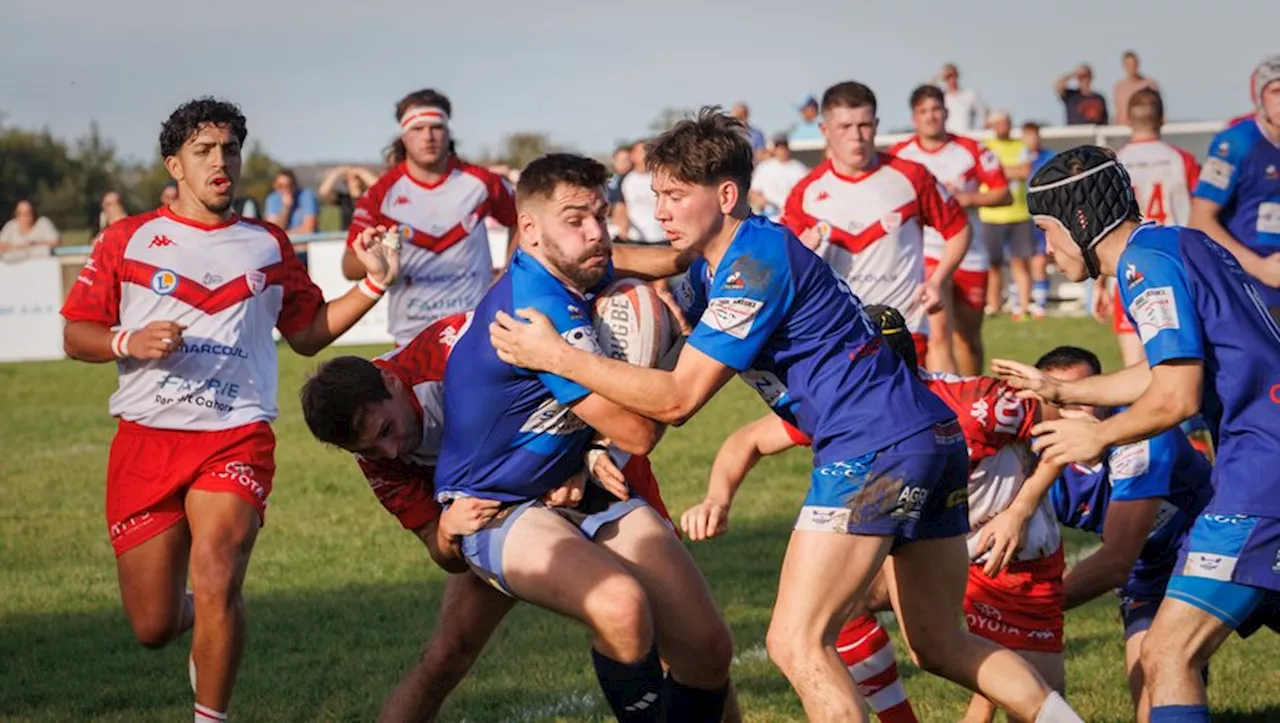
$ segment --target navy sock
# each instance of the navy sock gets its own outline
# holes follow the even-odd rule
[[[609,658],[592,648],[592,659],[600,686],[617,720],[623,723],[645,723],[665,720],[666,705],[664,676],[656,645],[645,658],[634,663],[623,663]]]
[[[668,723],[719,723],[723,715],[728,689],[727,683],[714,690],[689,687],[668,676],[667,680],[668,702]]]
[[[1211,719],[1207,706],[1193,705],[1173,705],[1152,707],[1150,719],[1152,723],[1208,723]]]

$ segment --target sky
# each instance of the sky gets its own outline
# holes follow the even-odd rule
[[[93,119],[126,159],[149,160],[156,154],[159,126],[175,106],[192,97],[213,94],[238,103],[247,115],[250,135],[282,162],[374,161],[395,132],[394,102],[411,90],[434,86],[453,99],[453,131],[464,153],[497,147],[504,135],[522,130],[547,133],[555,143],[588,153],[608,152],[618,140],[639,137],[663,108],[748,102],[753,123],[769,133],[786,129],[797,118],[792,106],[799,97],[841,80],[860,80],[876,90],[885,132],[908,123],[907,96],[946,60],[960,65],[962,85],[975,88],[991,106],[1008,108],[1017,122],[1027,118],[1061,123],[1063,112],[1050,83],[1083,61],[1094,65],[1095,84],[1107,93],[1120,75],[1120,53],[1131,47],[1141,55],[1144,71],[1160,81],[1171,120],[1220,119],[1248,111],[1248,76],[1261,57],[1279,51],[1271,0],[1221,0],[1213,4],[1191,0],[1074,0],[1068,4],[1033,0],[742,2],[719,0],[629,0],[625,2],[366,0],[351,4],[226,0],[216,4],[127,0],[84,4],[6,0],[0,58],[0,113],[6,126],[48,129],[65,139],[79,136]]]

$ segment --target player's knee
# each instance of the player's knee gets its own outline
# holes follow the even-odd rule
[[[1143,674],[1149,679],[1155,679],[1170,671],[1180,671],[1190,669],[1197,669],[1207,662],[1207,657],[1200,654],[1189,641],[1180,640],[1171,635],[1156,635],[1148,634],[1143,641],[1139,661]]]
[[[173,616],[152,616],[143,618],[129,620],[135,637],[142,646],[151,649],[160,649],[165,647],[179,636],[182,632],[179,620]]]
[[[232,541],[208,541],[194,543],[191,556],[191,579],[192,589],[198,608],[210,604],[222,607],[227,607],[239,600],[241,572],[247,557],[240,546]]]
[[[717,616],[714,620],[698,626],[695,632],[682,632],[680,640],[680,651],[667,657],[673,673],[677,675],[682,683],[695,687],[711,688],[722,685],[729,677],[733,653],[733,643],[731,634],[726,624]]]
[[[650,606],[646,594],[638,582],[629,576],[616,575],[601,584],[593,591],[585,606],[585,610],[589,623],[598,636],[617,652],[619,656],[629,659],[640,659],[654,647],[654,630]]]
[[[782,672],[790,677],[792,672],[803,666],[806,660],[811,659],[815,654],[822,655],[824,648],[820,630],[814,629],[799,629],[793,626],[776,623],[771,624],[766,636],[766,650],[770,659]]]
[[[953,666],[964,643],[964,634],[957,629],[951,629],[944,626],[926,626],[924,630],[910,634],[909,639],[914,643],[910,647],[910,652],[913,663],[922,670],[935,675],[944,676]]]

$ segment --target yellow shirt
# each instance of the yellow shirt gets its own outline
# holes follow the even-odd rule
[[[1013,201],[1011,205],[996,207],[984,207],[979,209],[979,217],[983,223],[1010,224],[1031,220],[1026,201],[1025,182],[1009,180],[1009,186]],[[1007,169],[1024,164],[1025,146],[1021,140],[1013,139],[1002,140],[992,139],[985,142],[985,146],[999,159],[1003,168]],[[989,188],[984,184],[981,190],[985,191]]]

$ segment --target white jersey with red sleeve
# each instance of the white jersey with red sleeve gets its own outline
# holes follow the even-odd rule
[[[950,136],[942,146],[934,150],[924,149],[917,136],[889,148],[889,154],[922,164],[945,186],[960,192],[975,193],[985,184],[989,189],[1006,188],[1008,182],[998,158],[989,150],[968,137]],[[966,271],[985,272],[989,270],[990,262],[988,250],[982,238],[982,225],[979,221],[978,207],[966,209],[972,242],[959,268]],[[924,244],[926,258],[936,261],[941,259],[945,246],[946,238],[932,227],[925,229]]]
[[[1036,401],[1018,399],[1015,390],[1000,380],[988,377],[966,377],[921,371],[922,381],[955,412],[964,434],[970,457],[969,510],[971,532],[968,540],[971,556],[977,552],[978,531],[987,522],[1009,506],[1036,465],[1036,459],[1028,447],[1038,412]],[[1054,512],[1046,496],[1028,523],[1026,544],[1017,557],[1018,561],[1039,559],[1057,551],[1061,538]]]
[[[932,174],[918,163],[880,153],[873,169],[854,178],[837,173],[829,160],[818,166],[794,187],[785,206],[782,222],[798,235],[817,225],[825,239],[818,252],[846,281],[854,293],[866,304],[886,304],[901,311],[912,334],[928,334],[928,316],[916,297],[924,278],[923,228],[932,226],[948,239],[962,230],[967,222],[962,207],[942,189]]]
[[[308,327],[323,304],[322,292],[310,279],[284,231],[268,223],[235,217],[217,226],[202,225],[162,209],[124,219],[106,229],[68,295],[61,312],[68,322],[87,321],[113,328],[138,329],[154,321],[172,321],[184,326],[183,344],[164,360],[123,359],[118,362],[119,387],[110,400],[110,414],[150,428],[200,431],[229,429],[277,417],[278,363],[273,326],[287,336]]]
[[[414,404],[422,422],[422,442],[410,456],[387,460],[366,459],[357,454],[356,459],[374,494],[387,511],[394,515],[405,529],[417,530],[439,517],[442,509],[435,497],[434,476],[443,430],[443,378],[447,360],[455,342],[471,324],[472,312],[467,312],[443,318],[432,324],[405,346],[397,348],[374,360],[374,364],[397,375],[405,386],[412,391]]]
[[[404,162],[389,171],[357,201],[348,235],[349,246],[366,227],[381,225],[397,228],[402,242],[400,278],[388,291],[389,331],[401,347],[438,318],[475,309],[491,282],[493,265],[485,220],[490,217],[510,228],[516,224],[514,193],[508,183],[494,172],[456,159],[451,160],[447,173],[436,183],[427,185],[411,177]]]
[[[1193,155],[1165,141],[1153,139],[1128,143],[1117,152],[1118,159],[1130,175],[1134,188],[1134,192],[1144,219],[1166,226],[1184,226],[1190,223],[1191,195],[1199,176],[1199,164]]]

